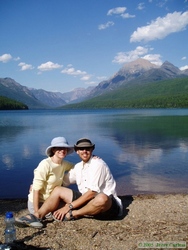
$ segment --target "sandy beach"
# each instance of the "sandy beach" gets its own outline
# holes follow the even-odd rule
[[[168,247],[168,249],[188,249],[188,194],[178,194],[156,195],[119,196],[123,200],[124,209],[124,214],[122,218],[118,220],[108,221],[103,221],[85,218],[79,220],[66,222],[44,221],[44,228],[39,230],[27,227],[23,228],[16,227],[17,237],[17,243],[14,244],[11,249],[33,249],[70,250],[85,249],[89,250],[100,249],[116,250],[151,249],[164,249]],[[21,200],[0,200],[0,242],[4,244],[4,215],[6,211],[13,211],[16,218],[27,213],[26,200]]]

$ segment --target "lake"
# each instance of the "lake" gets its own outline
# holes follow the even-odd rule
[[[79,138],[88,137],[95,143],[96,147],[94,154],[102,158],[109,166],[117,183],[117,191],[118,195],[131,195],[149,193],[163,194],[164,193],[188,193],[188,109],[111,109],[109,110],[36,110],[14,111],[0,111],[0,198],[27,198],[28,190],[33,178],[33,171],[41,160],[45,158],[45,149],[49,146],[52,139],[58,136],[63,136],[68,140],[69,144],[74,144]],[[75,163],[79,161],[78,155],[75,153],[65,159]]]

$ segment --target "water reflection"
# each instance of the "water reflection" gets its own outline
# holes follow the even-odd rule
[[[12,169],[14,165],[14,161],[12,156],[10,155],[5,155],[7,154],[3,155],[2,156],[2,161],[8,170]]]
[[[188,129],[187,125],[188,121],[188,116],[183,116],[157,117],[153,116],[147,117],[127,117],[123,115],[115,119],[111,120],[111,122],[102,122],[99,124],[107,129],[105,130],[110,130],[111,138],[119,147],[119,152],[114,156],[119,166],[121,165],[122,169],[118,168],[118,173],[113,172],[118,180],[119,191],[124,190],[125,185],[125,180],[121,177],[127,175],[130,176],[126,180],[131,186],[134,193],[157,192],[157,193],[174,192],[188,192],[188,186],[187,182],[188,172],[187,162],[188,158],[187,154],[188,148]],[[125,171],[126,167],[130,170]]]
[[[163,152],[161,149],[137,149],[135,146],[134,148],[127,150],[126,149],[117,156],[117,161],[122,164],[123,163],[129,163],[132,165],[138,166],[137,167],[137,169],[141,169],[147,166],[155,163],[159,163],[161,160],[161,159]]]
[[[138,174],[135,173],[131,175],[131,181],[137,191],[136,193],[156,193],[157,190],[157,193],[170,193],[177,192],[177,189],[175,185],[174,187],[174,183],[173,180],[169,180],[169,179],[162,176],[154,176],[150,174],[147,174],[147,173],[141,176]]]
[[[45,156],[45,150],[54,136],[65,136],[71,145],[78,139],[82,137],[89,137],[96,145],[95,153],[105,160],[108,164],[117,182],[118,195],[145,193],[158,193],[181,192],[188,192],[188,169],[187,165],[188,159],[188,112],[184,115],[184,110],[124,110],[117,112],[117,110],[105,111],[87,111],[80,112],[72,111],[63,113],[62,111],[34,111],[20,112],[0,113],[0,190],[6,190],[0,193],[0,198],[21,197],[27,197],[28,188],[33,178],[33,170]],[[78,155],[74,153],[66,159],[75,163],[79,161]],[[12,187],[9,186],[11,181]]]

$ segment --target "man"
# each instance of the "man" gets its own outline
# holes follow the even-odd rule
[[[50,212],[53,212],[53,216],[55,220],[64,220],[64,221],[77,219],[81,217],[88,216],[93,216],[97,218],[106,219],[112,219],[122,215],[122,204],[121,200],[117,197],[116,190],[116,183],[107,165],[101,158],[95,157],[92,155],[95,145],[88,138],[83,138],[78,140],[74,146],[75,151],[78,154],[82,161],[76,164],[74,168],[70,170],[66,177],[65,182],[68,184],[77,183],[78,189],[80,191],[74,191],[66,187],[56,187],[52,192],[50,196],[44,203],[37,213],[33,214],[38,218],[42,218]],[[60,202],[64,204],[58,209]]]

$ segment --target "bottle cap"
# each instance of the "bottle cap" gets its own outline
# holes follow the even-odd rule
[[[11,212],[6,212],[6,218],[13,218],[13,213]]]

